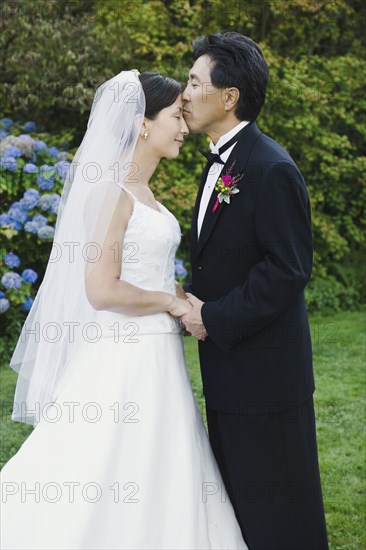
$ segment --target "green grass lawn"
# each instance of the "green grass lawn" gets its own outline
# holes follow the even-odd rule
[[[316,389],[314,397],[317,425],[318,447],[324,502],[330,547],[331,550],[360,550],[366,547],[366,540],[364,524],[366,507],[364,490],[365,442],[364,434],[365,414],[365,319],[363,313],[340,313],[330,317],[314,316],[310,319],[313,339],[315,384]],[[0,404],[2,413],[0,429],[0,467],[17,451],[32,430],[30,426],[12,421],[10,417],[17,375],[4,363],[0,369],[0,381],[1,389]],[[197,341],[193,338],[185,338],[185,351],[192,387],[205,419],[203,393],[198,362]]]
[[[330,317],[312,316],[310,320],[313,344],[315,386],[314,400],[317,426],[317,438],[323,494],[330,550],[359,550],[366,548],[365,523],[365,486],[364,482],[365,464],[365,441],[364,437],[365,409],[365,319],[363,313],[341,313]],[[197,345],[193,338],[186,338],[185,343],[187,362],[194,391],[202,410],[204,402],[196,350]]]

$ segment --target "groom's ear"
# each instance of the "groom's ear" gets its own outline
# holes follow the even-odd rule
[[[236,105],[239,100],[240,96],[240,92],[238,88],[234,87],[229,87],[231,88],[225,88],[222,93],[222,99],[224,103],[225,109],[226,111],[230,111],[235,108]]]

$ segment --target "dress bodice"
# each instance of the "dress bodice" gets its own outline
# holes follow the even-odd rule
[[[163,291],[176,296],[175,281],[175,255],[181,240],[181,231],[179,223],[173,214],[162,204],[158,202],[159,211],[143,203],[129,190],[124,185],[120,186],[127,191],[133,199],[133,210],[126,229],[124,238],[120,280],[126,281],[145,290]],[[139,334],[149,334],[169,332],[181,332],[179,321],[166,312],[134,316],[104,310],[99,312],[98,321],[102,328],[103,336],[114,336],[117,326],[119,335],[131,335],[135,337]],[[114,328],[110,328],[112,324]]]

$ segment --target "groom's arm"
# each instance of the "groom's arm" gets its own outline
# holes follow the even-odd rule
[[[312,238],[309,200],[305,183],[301,174],[294,164],[281,162],[272,167],[268,175],[263,181],[258,195],[255,216],[255,228],[259,247],[264,257],[251,269],[244,284],[236,287],[229,293],[218,300],[205,302],[201,310],[202,319],[208,334],[223,352],[227,352],[237,343],[251,336],[271,322],[301,293],[311,276],[313,243]]]

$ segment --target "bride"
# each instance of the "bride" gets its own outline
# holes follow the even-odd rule
[[[243,549],[247,548],[226,491],[188,377],[179,318],[192,307],[174,278],[174,259],[181,237],[179,222],[165,206],[155,200],[148,183],[162,157],[175,158],[188,131],[182,115],[182,101],[178,82],[155,73],[141,73],[125,70],[101,85],[95,95],[85,136],[71,164],[62,193],[52,249],[43,281],[25,323],[9,365],[18,373],[12,420],[33,424],[34,430],[1,471],[1,549],[14,549]]]

